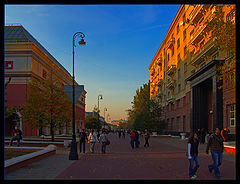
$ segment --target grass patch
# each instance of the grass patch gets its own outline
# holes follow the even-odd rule
[[[34,152],[41,150],[42,149],[9,149],[5,148],[5,160],[6,160],[16,157],[20,156]]]

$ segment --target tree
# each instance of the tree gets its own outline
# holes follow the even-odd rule
[[[225,59],[225,61],[221,63],[220,64],[217,69],[217,81],[219,82],[223,79],[224,75],[230,71],[236,70],[235,69],[235,51],[236,47],[235,42],[236,44],[235,19],[235,5],[217,5],[213,8],[215,8],[214,15],[213,19],[210,20],[206,22],[207,26],[209,26],[209,27],[212,32],[210,38],[214,40],[215,44],[219,50],[227,52],[227,54],[230,59]],[[227,9],[231,11],[226,12]],[[218,87],[220,88],[223,86],[221,85]]]
[[[60,81],[56,77],[51,76],[44,80],[39,80],[33,79],[29,84],[29,90],[28,97],[26,101],[22,107],[23,122],[29,126],[33,128],[41,128],[50,125],[50,133],[52,137],[52,141],[54,141],[54,130],[60,127],[69,122],[71,122],[72,118],[72,109],[71,103],[62,89]]]
[[[136,90],[136,94],[134,97],[134,101],[131,103],[133,104],[132,109],[128,109],[128,127],[144,131],[144,129],[148,129],[151,132],[156,130],[159,134],[165,127],[164,121],[161,120],[161,108],[159,103],[154,101],[153,99],[150,99],[150,83],[146,84],[143,85],[143,86]]]
[[[97,117],[96,116],[88,115],[85,120],[85,125],[87,129],[99,129],[97,130],[101,129],[101,123],[99,123]]]

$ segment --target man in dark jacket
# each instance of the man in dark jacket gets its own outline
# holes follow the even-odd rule
[[[16,140],[17,140],[17,146],[21,145],[20,144],[20,140],[22,139],[22,132],[17,125],[14,127],[13,134],[13,135],[11,139],[10,146],[12,146],[13,141]]]
[[[218,180],[220,177],[220,171],[218,167],[222,164],[223,154],[223,150],[224,148],[223,143],[223,139],[221,135],[220,134],[220,129],[218,128],[216,128],[215,134],[213,134],[211,135],[207,144],[206,153],[207,155],[209,152],[209,148],[210,148],[212,156],[213,162],[214,163],[208,166],[210,174],[211,172],[212,174],[212,170],[214,170],[215,175]]]
[[[82,145],[83,147],[83,153],[85,153],[85,141],[89,140],[88,139],[87,136],[85,132],[85,128],[84,130],[83,128],[79,135],[80,141],[79,145],[80,147],[80,154],[82,151]]]
[[[137,130],[135,130],[135,140],[134,138],[135,143],[135,147],[138,148],[140,143],[139,140],[139,134]]]

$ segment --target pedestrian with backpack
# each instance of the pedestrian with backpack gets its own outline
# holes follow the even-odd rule
[[[101,135],[100,136],[99,142],[100,141],[102,145],[101,149],[101,153],[105,154],[106,152],[106,146],[108,141],[109,143],[109,141],[106,135],[106,131],[104,130],[103,130]]]
[[[96,142],[100,142],[99,141],[95,132],[94,133],[94,129],[91,129],[91,131],[88,137],[88,142],[90,145],[90,152],[93,153],[94,153],[94,149],[95,145]]]

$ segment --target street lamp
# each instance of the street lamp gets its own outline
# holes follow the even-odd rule
[[[72,109],[73,113],[72,128],[73,133],[72,131],[72,137],[71,150],[69,156],[69,160],[78,160],[77,145],[76,141],[75,126],[75,86],[74,81],[75,83],[74,68],[74,47],[76,47],[75,44],[75,38],[79,37],[82,39],[79,41],[79,45],[85,45],[86,43],[83,38],[86,36],[81,32],[76,32],[73,36],[73,74],[72,81],[73,79],[72,86],[73,94]]]
[[[107,108],[104,108],[104,130],[105,128],[105,111],[107,111]]]
[[[98,125],[99,123],[99,112],[100,114],[99,107],[99,100],[101,100],[103,99],[102,95],[100,93],[98,96]],[[100,99],[99,98],[100,96]]]

